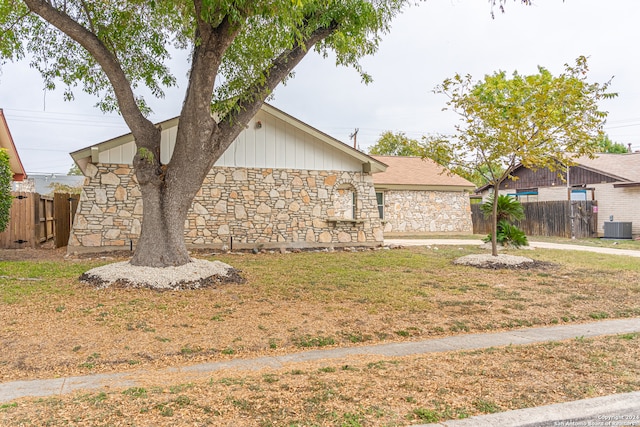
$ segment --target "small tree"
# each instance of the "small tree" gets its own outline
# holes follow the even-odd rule
[[[456,75],[440,84],[433,92],[448,96],[447,108],[452,110],[460,116],[462,122],[456,126],[456,135],[448,140],[438,139],[425,141],[425,155],[444,163],[482,174],[493,189],[492,238],[492,255],[497,256],[497,201],[501,184],[507,179],[512,178],[511,173],[518,164],[530,169],[545,168],[555,171],[566,165],[571,165],[576,157],[583,155],[593,156],[598,150],[598,138],[601,133],[608,112],[599,110],[598,102],[617,95],[608,91],[610,81],[603,84],[587,82],[587,59],[581,56],[576,61],[575,66],[565,65],[565,72],[556,77],[543,67],[539,67],[537,74],[524,76],[514,72],[510,79],[503,70],[484,77],[482,81],[473,81],[471,76]]]
[[[10,210],[12,203],[13,197],[11,193],[11,182],[13,175],[13,173],[10,166],[8,152],[4,149],[0,149],[0,232],[5,231],[10,219]]]

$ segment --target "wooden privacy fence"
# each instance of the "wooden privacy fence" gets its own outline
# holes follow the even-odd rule
[[[522,203],[525,215],[524,220],[514,222],[528,236],[547,236],[585,238],[597,236],[597,201],[551,201],[549,202],[536,202]],[[480,209],[480,204],[471,205],[474,234],[487,234],[491,232],[491,219],[485,219]]]
[[[60,247],[67,246],[71,229],[75,215],[79,200],[79,195],[71,195],[67,193],[55,193],[53,203],[54,210],[55,232],[54,240],[56,248]]]
[[[56,247],[66,246],[80,196],[63,193],[56,193],[53,197],[40,195],[36,193],[18,192],[12,192],[13,200],[10,212],[10,219],[6,230],[0,234],[0,248],[8,249],[29,248],[35,248],[48,241],[53,241]]]

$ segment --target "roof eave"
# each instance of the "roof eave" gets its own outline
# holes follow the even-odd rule
[[[11,134],[2,109],[0,109],[0,136],[4,136],[4,138],[0,138],[0,142],[4,139],[5,143],[2,148],[9,150],[9,159],[14,181],[21,181],[25,179],[27,175],[23,165]]]
[[[436,191],[459,192],[473,192],[476,186],[460,185],[431,185],[409,184],[394,184],[376,183],[374,178],[374,188],[382,190],[395,190],[428,191]]]

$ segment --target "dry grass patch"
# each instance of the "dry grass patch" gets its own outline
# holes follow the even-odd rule
[[[280,370],[267,369],[247,375],[220,371],[208,380],[184,384],[179,378],[165,377],[150,379],[148,384],[124,390],[108,390],[92,393],[77,393],[59,398],[23,399],[0,406],[0,422],[6,426],[84,426],[164,426],[187,425],[212,426],[403,426],[568,401],[640,389],[640,364],[635,356],[640,352],[639,333],[590,339],[578,339],[534,345],[512,346],[467,352],[452,352],[400,358],[357,358],[340,364],[322,363],[292,364]]]
[[[559,251],[525,251],[526,256],[554,265],[521,271],[480,269],[453,265],[453,260],[478,250],[451,248],[437,250],[417,247],[412,249],[358,252],[220,255],[213,257],[242,271],[246,284],[225,284],[209,289],[159,292],[141,289],[95,289],[77,281],[81,273],[105,261],[0,261],[0,381],[119,371],[296,352],[309,347],[346,346],[421,339],[471,332],[481,332],[624,317],[640,316],[640,267],[635,259],[606,255]]]

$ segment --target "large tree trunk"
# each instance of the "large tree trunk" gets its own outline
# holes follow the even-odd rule
[[[218,156],[213,155],[203,147],[207,146],[214,129],[209,125],[194,123],[188,119],[180,122],[174,151],[171,161],[168,165],[161,165],[159,161],[151,161],[150,157],[136,155],[134,162],[143,200],[143,214],[141,235],[131,261],[133,265],[156,267],[178,266],[191,262],[184,238],[184,229],[190,207],[206,176]],[[158,134],[158,144],[152,144],[159,147],[159,131]],[[199,145],[201,149],[194,149]]]
[[[147,184],[141,186],[143,205],[143,214],[141,234],[136,247],[131,263],[134,265],[156,267],[177,266],[182,265],[190,261],[184,239],[184,222],[187,214],[181,215],[181,210],[171,209],[173,201],[167,196],[168,192],[161,186]]]
[[[313,45],[329,35],[335,27],[320,28],[311,34],[304,45],[298,45],[274,59],[268,78],[253,88],[253,96],[247,97],[238,103],[236,111],[231,113],[218,124],[211,115],[211,98],[217,73],[211,71],[218,69],[224,50],[233,40],[235,31],[226,19],[214,32],[205,26],[200,29],[202,42],[194,47],[190,79],[180,117],[174,150],[169,165],[160,164],[160,129],[152,134],[134,133],[138,150],[134,159],[134,165],[143,200],[143,217],[141,234],[131,264],[152,267],[178,266],[191,262],[184,239],[184,228],[188,212],[195,196],[213,165],[245,127],[246,123],[257,113],[265,99],[302,59]]]

